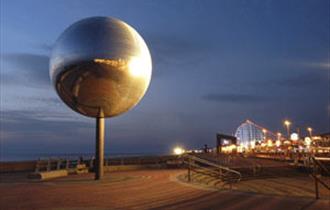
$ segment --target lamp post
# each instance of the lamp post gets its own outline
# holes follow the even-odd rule
[[[290,128],[291,122],[289,120],[285,120],[284,123],[285,126],[287,131],[287,136],[289,140],[290,137]]]
[[[312,133],[313,129],[311,127],[307,127],[307,131],[308,131],[310,137],[312,138]]]

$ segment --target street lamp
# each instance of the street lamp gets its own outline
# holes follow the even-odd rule
[[[307,130],[310,136],[311,138],[312,136],[312,130],[314,130],[310,127],[307,127]]]
[[[274,146],[273,145],[273,144],[272,140],[268,140],[267,142],[267,146],[270,147]]]
[[[292,133],[290,137],[291,140],[294,141],[298,141],[299,139],[299,135],[296,133]]]
[[[281,141],[280,140],[276,140],[276,146],[279,147],[281,146]]]
[[[181,155],[186,151],[181,147],[176,147],[173,149],[173,153],[176,155]]]
[[[310,137],[305,137],[304,142],[305,140],[305,144],[308,148],[310,146],[312,141]]]
[[[255,141],[252,141],[250,142],[251,148],[252,149],[256,148],[255,147]]]
[[[290,137],[290,128],[291,122],[289,120],[285,120],[284,122],[284,126],[285,124],[287,131],[287,135],[289,139]]]
[[[278,140],[281,140],[281,137],[282,135],[279,131],[277,134]]]

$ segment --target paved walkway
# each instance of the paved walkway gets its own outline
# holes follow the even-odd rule
[[[0,209],[63,209],[67,210],[76,209],[185,209],[269,209],[288,209],[292,210],[301,209],[319,209],[317,210],[329,209],[330,201],[322,199],[317,201],[311,198],[274,196],[251,193],[220,191],[212,191],[194,187],[178,182],[174,177],[183,170],[142,170],[144,171],[114,172],[106,175],[104,180],[100,181],[93,181],[93,174],[88,174],[76,176],[72,176],[45,182],[33,182],[17,177],[2,177],[0,185]]]

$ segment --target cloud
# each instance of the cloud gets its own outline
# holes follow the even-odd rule
[[[257,90],[269,91],[273,91],[277,92],[280,90],[286,90],[289,88],[295,88],[296,90],[303,89],[310,91],[316,90],[320,90],[328,87],[329,82],[328,72],[324,71],[317,71],[313,70],[306,72],[293,72],[287,71],[286,73],[282,72],[272,76],[271,78],[266,78],[262,80],[255,81],[245,82],[245,86],[246,85]],[[289,96],[289,93],[284,94]],[[292,91],[291,94],[294,95]]]
[[[206,61],[210,54],[214,51],[215,47],[209,44],[209,42],[205,42],[205,40],[193,39],[186,39],[180,35],[172,34],[174,35],[164,35],[158,36],[155,34],[146,37],[146,41],[150,49],[153,59],[156,71],[155,70],[156,75],[165,73],[170,72],[175,69],[179,66],[181,70],[191,70],[191,68],[197,68],[197,65],[201,65]]]
[[[0,110],[1,120],[3,124],[12,123],[17,123],[22,124],[29,123],[27,124],[34,123],[41,123],[45,126],[47,124],[43,124],[45,122],[50,123],[48,122],[61,123],[74,123],[89,124],[93,122],[91,121],[90,121],[86,118],[81,117],[73,112],[69,112],[49,110],[49,112],[46,111],[41,109],[42,110]]]
[[[52,113],[39,113],[39,111],[22,111],[18,110],[12,111],[4,111],[0,110],[1,118],[1,131],[0,129],[1,148],[3,153],[0,158],[10,158],[10,154],[17,152],[15,156],[19,157],[22,153],[36,154],[41,152],[45,153],[60,152],[65,153],[70,152],[83,152],[91,149],[94,138],[93,132],[94,130],[93,121],[89,120],[90,122],[78,120],[74,122],[74,118],[70,121],[68,121],[68,117],[65,119],[58,118],[57,120],[50,120],[46,117],[55,115]]]
[[[45,55],[40,55],[28,53],[12,53],[8,54],[1,54],[1,60],[3,60],[9,64],[9,68],[14,68],[15,71],[10,71],[6,70],[4,74],[4,82],[8,84],[9,83],[16,83],[24,84],[30,86],[41,86],[50,84],[49,73],[49,57]],[[26,76],[28,79],[30,80],[26,80]]]
[[[50,105],[59,105],[64,103],[62,102],[61,101],[59,97],[40,97],[30,96],[28,97],[22,98],[26,101],[31,101],[31,103],[40,103]]]
[[[243,94],[209,94],[202,96],[202,99],[213,102],[217,102],[234,103],[247,103],[264,102],[268,99],[264,97],[255,95]]]
[[[48,53],[50,53],[53,48],[53,44],[41,43],[43,44],[38,45],[37,47],[42,50]]]
[[[276,85],[280,86],[293,87],[307,87],[317,85],[326,80],[328,80],[328,78],[321,74],[323,72],[309,72],[311,73],[307,73],[293,76],[286,78],[282,80],[278,80],[270,81],[270,83]]]
[[[208,49],[208,44],[199,40],[191,40],[184,39],[178,36],[172,35],[174,36],[154,36],[150,38],[150,44],[151,48],[155,50],[155,52],[156,52],[163,55],[170,55],[174,57],[179,56],[185,56],[188,54],[195,54],[204,51]]]
[[[329,71],[330,69],[330,61],[323,59],[324,60],[312,61],[307,62],[305,61],[292,61],[288,63],[292,66],[299,66],[299,68],[311,69],[320,70],[325,70]]]

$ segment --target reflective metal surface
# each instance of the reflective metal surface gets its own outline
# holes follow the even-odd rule
[[[95,17],[84,19],[75,23],[65,30],[56,42],[51,56],[50,65],[50,77],[57,92],[61,99],[70,107],[77,112],[90,117],[110,117],[115,116],[127,111],[136,105],[141,99],[147,90],[151,77],[152,67],[150,54],[147,46],[142,38],[131,26],[117,19],[106,17]]]

